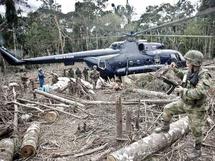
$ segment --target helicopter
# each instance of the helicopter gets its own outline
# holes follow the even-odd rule
[[[86,62],[87,66],[91,68],[95,65],[97,66],[97,69],[100,73],[101,77],[106,78],[111,78],[117,76],[124,76],[129,74],[150,72],[155,71],[163,66],[172,62],[176,63],[178,67],[184,67],[186,63],[184,58],[180,52],[175,50],[165,49],[164,44],[160,43],[152,42],[148,42],[145,40],[136,40],[137,33],[130,32],[132,33],[124,34],[127,38],[123,41],[120,41],[112,43],[109,48],[103,49],[84,51],[63,54],[46,56],[31,58],[24,59],[20,59],[4,47],[0,47],[0,52],[4,58],[9,64],[14,65],[25,65],[40,64],[59,63],[63,63],[66,65],[74,65],[75,62]]]

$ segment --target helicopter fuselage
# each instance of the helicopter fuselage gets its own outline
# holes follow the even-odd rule
[[[125,42],[121,48],[119,54],[115,55],[104,56],[91,58],[86,59],[85,61],[89,67],[92,67],[93,65],[97,65],[102,77],[106,77],[123,76],[128,74],[141,73],[149,72],[154,71],[166,64],[170,64],[172,61],[176,62],[179,67],[184,67],[185,65],[185,60],[180,52],[179,52],[175,50],[164,49],[148,50],[140,50],[140,47],[138,43],[134,42]]]
[[[0,47],[0,52],[9,64],[14,65],[42,64],[57,63],[63,63],[66,65],[72,65],[76,62],[84,62],[90,67],[97,65],[99,71],[102,77],[107,78],[107,77],[122,76],[129,74],[137,73],[141,73],[153,71],[159,69],[162,65],[169,64],[173,61],[176,62],[179,67],[185,66],[185,60],[182,55],[182,54],[175,50],[162,49],[164,48],[163,44],[158,43],[147,42],[143,40],[130,39],[118,42],[114,42],[109,48],[104,49],[75,52],[71,53],[54,55],[31,58],[23,59],[19,59],[11,52],[5,48]]]

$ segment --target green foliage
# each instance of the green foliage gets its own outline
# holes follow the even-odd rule
[[[31,57],[32,56],[38,56],[46,54],[48,51],[46,50],[48,50],[53,53],[55,53],[57,50],[58,38],[58,32],[57,28],[54,24],[53,16],[51,15],[32,15],[32,17],[30,17],[30,23],[29,24],[25,34],[25,47],[24,45],[25,50],[27,50]],[[31,22],[33,19],[35,21]]]
[[[142,14],[140,18],[139,23],[142,24],[142,28],[145,29],[149,27],[154,26],[160,25],[167,22],[171,22],[171,21],[189,16],[194,12],[194,6],[191,5],[190,1],[183,0],[179,0],[177,4],[174,6],[169,3],[165,3],[160,5],[159,7],[158,5],[152,6],[148,6],[146,9],[146,13]]]
[[[199,11],[205,10],[209,8],[215,7],[215,1],[213,0],[202,0],[201,2],[201,6],[199,7]]]

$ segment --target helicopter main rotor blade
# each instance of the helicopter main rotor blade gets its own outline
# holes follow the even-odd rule
[[[195,15],[190,17],[184,18],[174,21],[163,24],[159,26],[154,27],[141,31],[141,33],[142,33],[158,29],[160,28],[169,26],[180,23],[187,21],[196,17],[207,15],[215,12],[215,7],[211,8],[209,8],[206,10],[199,12]]]

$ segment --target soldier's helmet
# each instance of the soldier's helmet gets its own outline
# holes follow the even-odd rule
[[[197,66],[201,66],[203,61],[204,56],[203,55],[200,51],[196,50],[189,50],[184,56],[184,58],[192,64],[192,65]]]
[[[95,65],[93,65],[93,69],[97,69],[97,66]]]

